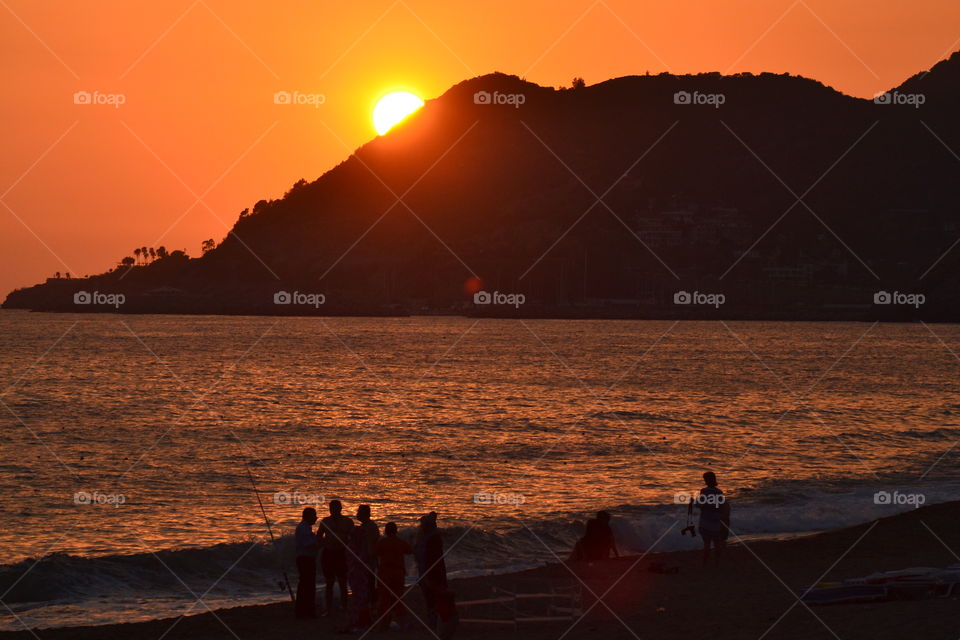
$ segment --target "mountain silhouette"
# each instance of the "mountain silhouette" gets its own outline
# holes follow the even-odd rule
[[[242,213],[220,245],[193,259],[178,251],[146,264],[127,264],[90,278],[56,278],[9,294],[3,307],[51,311],[259,314],[389,314],[462,313],[500,316],[960,320],[960,249],[950,250],[960,237],[960,129],[960,52],[874,100],[849,97],[813,80],[786,74],[633,75],[586,87],[553,90],[499,72],[459,83],[389,132],[360,147],[350,157],[311,183],[300,179],[281,199],[260,202]],[[121,305],[75,300],[78,292],[123,295]]]

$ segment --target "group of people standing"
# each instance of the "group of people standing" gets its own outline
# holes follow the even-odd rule
[[[295,534],[296,560],[299,577],[295,606],[297,618],[316,618],[316,574],[318,553],[325,584],[325,615],[335,611],[334,589],[339,588],[339,609],[347,614],[345,629],[367,629],[377,620],[377,627],[388,628],[393,620],[400,628],[408,628],[407,609],[403,602],[405,592],[406,556],[414,555],[418,573],[418,583],[425,602],[429,626],[441,631],[440,637],[450,637],[445,631],[456,625],[456,613],[453,594],[448,590],[443,541],[437,522],[436,511],[420,517],[414,546],[399,537],[396,522],[386,523],[382,537],[369,505],[359,505],[356,513],[357,523],[343,513],[343,504],[338,500],[330,500],[329,515],[322,519],[314,532],[319,516],[313,507],[305,508]],[[688,520],[692,515],[694,505],[700,508],[699,532],[704,542],[703,563],[707,564],[711,550],[717,565],[729,531],[729,509],[714,473],[708,472],[702,474],[706,485],[689,504]],[[585,535],[577,541],[569,561],[591,563],[619,556],[608,512],[599,510],[587,523]],[[686,530],[695,531],[691,524]]]
[[[418,582],[427,607],[429,624],[435,628],[439,621],[452,619],[453,596],[447,590],[447,580],[442,537],[437,525],[437,515],[434,511],[421,517],[415,543],[411,545],[399,537],[396,522],[387,522],[382,537],[378,525],[372,518],[370,505],[360,505],[356,512],[357,523],[343,513],[343,504],[338,500],[331,500],[328,506],[330,514],[322,519],[314,532],[313,525],[317,523],[318,515],[314,507],[305,508],[295,534],[298,581],[295,610],[298,618],[317,618],[315,599],[317,556],[325,582],[325,615],[335,611],[334,588],[339,588],[339,609],[347,614],[345,628],[368,629],[376,618],[379,627],[386,628],[393,621],[402,628],[408,627],[407,610],[402,600],[405,592],[406,555],[414,555],[418,573]]]

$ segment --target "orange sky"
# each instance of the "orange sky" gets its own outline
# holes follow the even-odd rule
[[[210,0],[131,1],[127,0],[0,0],[3,149],[0,162],[0,293],[38,281],[58,270],[82,274],[102,272],[137,246],[167,246],[198,254],[202,239],[221,239],[240,211],[260,199],[278,197],[298,178],[314,179],[375,134],[369,117],[374,102],[385,91],[403,87],[431,99],[459,80],[493,71],[511,72],[543,85],[563,85],[579,74],[592,84],[609,78],[646,72],[769,71],[806,75],[854,95],[867,97],[896,85],[960,48],[960,3],[955,0],[656,0],[529,0],[462,2],[447,0],[359,0],[355,2]],[[280,90],[324,95],[324,105],[274,105],[273,93]],[[73,104],[77,90],[124,95],[123,106]]]

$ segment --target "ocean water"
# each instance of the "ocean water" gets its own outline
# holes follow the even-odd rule
[[[445,528],[451,573],[459,575],[507,571],[564,558],[592,512],[609,509],[620,545],[630,551],[691,548],[698,543],[679,534],[686,513],[676,494],[699,488],[702,470],[713,469],[732,502],[732,526],[741,537],[778,536],[845,526],[959,496],[960,327],[953,325],[829,323],[507,320],[442,317],[382,318],[297,318],[68,315],[0,311],[0,594],[15,614],[0,618],[0,628],[46,627],[146,619],[288,598],[279,585],[284,569],[294,577],[290,536],[303,505],[340,498],[351,515],[359,503],[371,503],[375,519],[411,529],[420,513],[436,510]],[[254,485],[278,539],[271,543]]]

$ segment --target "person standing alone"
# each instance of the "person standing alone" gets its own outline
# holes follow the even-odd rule
[[[702,475],[706,486],[700,490],[698,496],[688,504],[688,515],[692,514],[694,503],[699,507],[700,513],[698,527],[703,543],[703,565],[707,566],[709,562],[712,548],[713,552],[713,565],[719,566],[721,554],[725,547],[729,522],[729,506],[726,502],[726,497],[719,487],[716,475],[711,471],[707,471]]]

